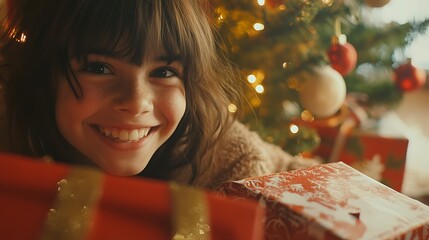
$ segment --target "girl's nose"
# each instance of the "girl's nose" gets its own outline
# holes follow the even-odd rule
[[[153,92],[146,82],[140,80],[132,83],[128,83],[121,87],[120,93],[114,102],[114,109],[119,112],[126,113],[135,116],[149,112],[153,110]]]

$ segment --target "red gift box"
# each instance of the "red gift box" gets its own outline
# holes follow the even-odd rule
[[[397,191],[401,192],[404,177],[408,144],[408,139],[399,137],[391,137],[381,136],[372,132],[359,130],[357,120],[352,116],[346,107],[340,115],[327,119],[317,120],[309,122],[298,119],[292,121],[293,124],[314,128],[317,132],[321,139],[320,144],[312,153],[312,155],[319,156],[327,162],[332,162],[341,161],[351,166],[365,174]]]
[[[185,221],[184,216],[173,216],[174,211],[171,185],[164,182],[128,177],[116,177],[100,173],[100,195],[92,209],[92,222],[86,234],[86,239],[172,239],[172,228],[175,218]],[[51,221],[52,212],[59,214],[59,209],[55,209],[54,204],[63,197],[58,192],[57,188],[62,188],[61,184],[66,180],[75,167],[53,163],[47,163],[21,156],[2,154],[0,160],[0,239],[40,239],[40,236],[45,235],[47,222]],[[251,201],[235,201],[204,191],[195,189],[193,190],[199,192],[205,201],[209,227],[205,226],[211,239],[262,239],[264,210],[258,203]],[[187,199],[187,191],[182,191],[190,188],[184,187],[175,192],[184,200],[192,203],[193,199]],[[79,179],[77,187],[88,188],[86,183],[82,184]],[[78,198],[73,194],[68,193],[67,197],[73,199]],[[66,216],[70,222],[77,216]],[[90,210],[88,206],[83,206],[83,210]],[[79,227],[80,222],[78,222],[72,228]],[[93,193],[96,189],[88,189]],[[83,212],[76,215],[85,215]],[[53,229],[57,231],[63,229]]]
[[[408,139],[402,138],[383,137],[379,135],[356,131],[353,131],[345,136],[345,140],[335,159],[329,161],[341,161],[351,166],[378,181],[400,192],[402,188],[406,163],[406,159],[408,144]],[[332,159],[333,153],[333,147],[338,136],[338,131],[331,128],[318,128],[317,130],[321,137],[321,144],[314,152],[315,155],[320,156],[325,159]]]
[[[267,240],[284,239],[429,239],[429,207],[418,201],[410,198],[376,181],[344,163],[336,162],[303,169],[250,178],[223,184],[220,192],[231,197],[257,199],[266,203],[267,213],[265,225],[265,235]]]

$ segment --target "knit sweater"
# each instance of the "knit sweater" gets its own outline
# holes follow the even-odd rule
[[[212,190],[218,189],[223,182],[243,179],[248,177],[264,175],[281,171],[285,171],[312,166],[320,163],[315,160],[298,157],[294,157],[282,150],[279,146],[263,141],[256,132],[251,131],[241,123],[235,122],[232,126],[223,136],[218,144],[209,152],[205,156],[200,162],[200,166],[197,171],[196,176],[197,176],[191,184],[194,186]],[[191,174],[191,170],[189,166],[176,170],[173,174],[172,179],[181,183],[189,183]]]

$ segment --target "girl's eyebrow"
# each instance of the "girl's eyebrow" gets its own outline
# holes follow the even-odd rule
[[[93,49],[88,51],[84,54],[87,55],[97,55],[109,57],[116,58],[120,57],[119,56],[119,54],[114,51],[105,50]]]
[[[165,55],[160,55],[162,56],[158,56],[157,55],[156,60],[162,62],[166,62],[168,66],[169,65],[174,62],[176,61],[180,61],[180,55],[169,56]]]
[[[75,54],[71,55],[71,58],[77,58],[81,60],[87,60],[88,56],[93,55],[97,56],[98,57],[116,58],[120,58],[119,55],[111,51],[97,50],[90,50],[92,51],[87,51],[84,53],[79,54]]]
[[[116,53],[115,51],[101,50],[96,49],[92,49],[92,50],[86,52],[86,54],[84,54],[84,56],[95,55],[102,57],[124,59],[124,57],[121,57],[120,54]],[[181,62],[181,56],[179,55],[160,55],[155,57],[155,61],[162,62],[166,62],[167,65],[169,65],[177,61]]]

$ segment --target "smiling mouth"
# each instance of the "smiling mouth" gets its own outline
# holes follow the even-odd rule
[[[107,127],[97,126],[96,129],[103,135],[113,140],[120,142],[136,142],[140,140],[148,135],[151,129],[151,128],[128,129],[109,128]]]

